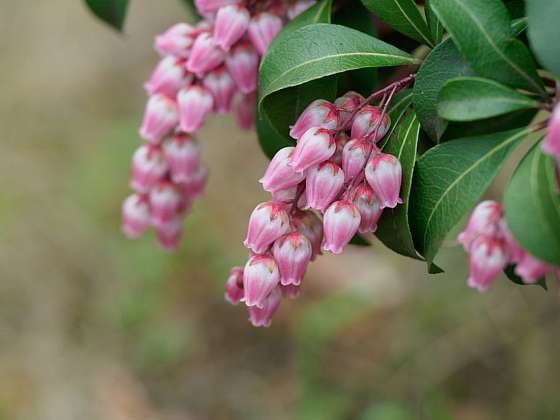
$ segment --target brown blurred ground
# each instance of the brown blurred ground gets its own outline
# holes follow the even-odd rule
[[[422,265],[388,253],[379,243],[368,249],[355,249],[340,257],[322,257],[310,270],[301,299],[283,304],[270,330],[255,330],[248,325],[243,308],[231,308],[222,301],[222,285],[229,266],[246,258],[241,243],[248,213],[263,196],[256,182],[266,163],[252,134],[241,133],[229,118],[213,119],[200,135],[212,176],[207,192],[188,221],[184,244],[174,256],[161,253],[150,235],[137,242],[128,242],[119,236],[119,201],[125,196],[130,155],[139,141],[135,135],[145,98],[141,86],[157,59],[150,47],[154,35],[180,19],[190,19],[178,0],[133,1],[124,37],[117,35],[93,19],[78,0],[19,2],[2,1],[0,15],[1,89],[0,220],[0,420],[265,419],[377,420],[426,419],[560,419],[560,399],[558,288],[553,284],[548,294],[537,287],[516,288],[503,279],[485,296],[465,288],[466,261],[462,252],[451,240],[441,259],[449,274],[428,277]]]

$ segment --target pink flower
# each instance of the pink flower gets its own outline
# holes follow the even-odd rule
[[[254,255],[248,261],[245,267],[243,282],[245,295],[243,300],[248,307],[255,306],[264,309],[267,297],[276,287],[279,284],[280,278],[278,267],[274,259],[269,255]]]
[[[381,208],[389,207],[394,208],[399,204],[404,203],[399,197],[402,179],[402,169],[399,160],[395,157],[389,154],[379,153],[372,158],[366,166],[365,173],[367,181],[378,198],[380,203]]]
[[[474,288],[482,292],[486,291],[491,283],[496,277],[506,266],[508,261],[506,248],[505,244],[502,240],[498,240],[491,237],[482,235],[476,238],[471,247],[470,262],[470,272],[468,280],[469,287]]]
[[[256,94],[254,92],[247,95],[239,94],[235,104],[236,112],[236,120],[240,128],[246,130],[253,128],[255,121],[255,98]]]
[[[305,174],[301,172],[295,172],[288,162],[295,149],[294,147],[285,147],[277,152],[269,164],[267,169],[263,177],[258,181],[263,185],[264,191],[273,192],[293,187],[302,182],[305,178]]]
[[[204,190],[208,177],[209,170],[207,164],[201,163],[198,168],[187,181],[183,183],[184,192],[185,196],[192,200],[196,199],[201,195]]]
[[[383,138],[388,131],[390,124],[390,118],[387,114],[381,119],[382,111],[380,108],[373,106],[366,106],[356,114],[355,118],[354,118],[351,130],[351,138],[367,138],[376,133],[375,139],[372,139],[374,143]]]
[[[254,306],[248,308],[249,316],[249,320],[253,326],[258,327],[264,327],[268,328],[271,324],[272,319],[274,315],[278,309],[282,299],[282,293],[279,287],[275,287],[266,299],[264,303],[262,308]]]
[[[286,286],[280,285],[280,287],[281,293],[283,298],[294,299],[298,297],[300,293],[301,289],[301,286],[297,286],[292,284]]]
[[[299,140],[306,132],[312,128],[322,128],[330,130],[335,130],[339,123],[339,115],[335,106],[331,103],[325,100],[315,100],[303,111],[289,133],[292,138]]]
[[[321,220],[311,211],[298,211],[292,218],[292,226],[308,238],[311,244],[312,250],[311,260],[315,260],[316,256],[321,254],[321,247],[323,239],[323,225]]]
[[[214,41],[211,36],[206,32],[202,32],[196,39],[193,45],[187,62],[186,67],[190,72],[194,73],[201,78],[208,72],[222,64],[225,58],[225,53]]]
[[[546,153],[554,157],[558,161],[560,162],[560,106],[556,105],[553,112],[548,124],[547,133],[543,142],[542,143],[542,150]]]
[[[549,264],[539,260],[527,252],[524,252],[523,257],[520,259],[515,268],[515,274],[521,277],[524,283],[528,284],[532,284],[538,282],[541,278],[550,273],[554,272],[554,267]]]
[[[345,182],[354,179],[363,170],[370,155],[372,147],[372,144],[362,139],[355,138],[349,141],[344,147],[342,155],[342,166],[345,176]]]
[[[248,34],[250,41],[262,57],[271,42],[282,29],[283,23],[281,18],[271,13],[263,12],[253,17],[249,23]]]
[[[237,89],[235,83],[226,69],[222,67],[220,67],[207,74],[203,81],[204,86],[209,90],[213,97],[214,101],[214,111],[215,111],[221,114],[228,114],[231,110],[231,104],[235,93]]]
[[[359,232],[363,234],[370,232],[375,232],[377,228],[377,223],[382,214],[383,211],[378,200],[373,191],[366,183],[361,183],[350,193],[350,201],[355,205],[359,212],[361,217]]]
[[[299,232],[295,231],[283,236],[275,241],[272,250],[273,255],[279,269],[280,275],[280,281],[281,285],[300,285],[312,255],[312,249],[310,241],[306,236]]]
[[[358,93],[353,91],[349,91],[342,96],[336,99],[334,103],[340,115],[340,124],[346,123],[349,118],[354,111],[365,101],[364,97]],[[339,127],[344,129],[347,127]]]
[[[351,203],[345,200],[341,200],[333,203],[327,210],[324,215],[323,222],[323,229],[324,233],[323,248],[325,251],[329,251],[335,254],[340,254],[353,237],[357,232],[361,221],[361,217],[357,208]]]
[[[232,4],[219,8],[216,18],[213,37],[217,45],[228,51],[232,45],[241,39],[245,33],[249,25],[250,15],[246,8],[238,4]]]
[[[283,203],[291,203],[296,199],[298,187],[294,186],[286,189],[274,191],[275,192],[271,192],[272,198],[273,201]]]
[[[165,142],[163,146],[164,155],[169,166],[172,180],[176,183],[188,182],[197,171],[201,161],[200,154],[200,147],[194,138],[185,133],[177,133]]]
[[[349,142],[350,138],[344,131],[340,131],[335,137],[336,149],[335,154],[331,157],[331,161],[342,167],[343,152],[345,145]]]
[[[285,209],[279,204],[270,201],[259,204],[251,214],[248,229],[247,237],[243,244],[257,254],[261,254],[267,251],[268,247],[278,238],[289,232],[290,228],[288,215]]]
[[[300,173],[312,166],[327,160],[333,155],[336,149],[336,144],[332,135],[328,129],[313,127],[306,131],[297,142],[295,149],[289,160],[289,165],[292,166],[293,170]]]
[[[182,131],[189,133],[193,133],[197,131],[202,127],[213,108],[213,97],[209,90],[204,87],[197,85],[192,85],[180,90],[177,98],[178,102],[179,110],[180,127]]]
[[[158,186],[152,189],[149,194],[152,222],[155,226],[160,226],[170,222],[174,219],[177,214],[177,210],[182,200],[182,196],[178,188],[173,183],[166,181],[161,181]]]
[[[255,91],[257,87],[259,57],[255,49],[248,43],[240,43],[234,47],[226,57],[226,66],[232,78],[235,82],[238,88],[242,93],[247,94]]]
[[[130,184],[131,188],[140,193],[146,193],[164,177],[168,169],[168,166],[159,147],[147,144],[138,148],[134,154],[132,160],[132,178]]]
[[[159,242],[162,249],[167,251],[171,251],[177,248],[179,242],[182,235],[182,223],[180,217],[176,217],[171,220],[157,226],[156,229],[156,233]]]
[[[236,266],[231,269],[226,283],[225,300],[233,305],[237,305],[244,297],[243,282],[243,267]]]
[[[331,162],[324,162],[310,168],[307,172],[306,179],[306,187],[305,191],[306,197],[306,207],[316,209],[323,213],[338,196],[344,184],[344,173],[339,166]]]
[[[299,15],[307,10],[315,4],[317,0],[298,0],[293,3],[291,3],[288,7],[287,13],[288,19],[293,20]]]
[[[239,3],[239,0],[195,0],[195,5],[198,11],[203,15],[210,12],[214,12],[223,7],[229,5]]]
[[[178,123],[178,119],[177,106],[175,101],[161,94],[157,94],[150,97],[147,103],[145,110],[143,122],[139,132],[140,136],[145,140],[153,144],[159,144],[162,138],[168,134]]]
[[[458,237],[458,241],[463,244],[465,250],[469,252],[472,244],[477,237],[481,235],[492,237],[496,236],[500,230],[500,221],[502,217],[502,207],[500,203],[488,200],[480,203],[476,206],[471,215],[466,229]]]
[[[167,56],[160,61],[151,76],[149,80],[145,83],[144,88],[149,95],[162,94],[174,98],[181,87],[192,82],[193,75],[188,73],[184,67],[184,59],[171,56]]]
[[[471,223],[469,220],[469,225],[465,231],[459,235],[458,239],[464,246],[467,251],[476,236],[481,235],[479,234],[495,237],[502,236],[506,244],[507,252],[510,261],[517,263],[521,261],[526,253],[517,242],[506,224],[503,218],[499,221],[499,226],[494,222],[487,225],[483,224],[477,227],[477,222],[482,220],[473,220],[473,224],[471,227]],[[501,217],[501,206],[497,203],[489,201],[487,203],[494,203],[500,206],[499,213]],[[470,218],[472,219],[475,216],[474,211]],[[481,232],[477,234],[477,228]],[[485,202],[479,204],[480,207]],[[479,211],[483,212],[482,207]]]
[[[163,56],[170,55],[183,58],[187,58],[191,47],[198,33],[198,31],[190,25],[183,23],[178,23],[170,28],[162,34],[158,35],[155,39],[154,47],[159,54]]]
[[[122,232],[129,238],[137,238],[143,233],[150,224],[150,212],[148,200],[145,195],[133,194],[126,198],[122,206]]]

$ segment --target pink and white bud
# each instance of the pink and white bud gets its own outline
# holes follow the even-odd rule
[[[132,174],[130,183],[130,187],[137,192],[142,193],[148,193],[150,189],[163,179],[168,169],[168,166],[159,147],[149,144],[145,144],[137,149],[134,154],[132,160]]]
[[[155,50],[162,56],[166,56],[170,55],[176,57],[187,58],[191,47],[198,33],[198,31],[190,25],[183,23],[179,23],[169,28],[166,32],[156,36],[154,46]]]
[[[185,133],[176,133],[163,144],[164,155],[170,169],[171,175],[171,179],[176,183],[184,183],[189,181],[198,170],[201,160],[200,147],[193,137]]]
[[[301,172],[295,172],[289,164],[289,160],[294,153],[295,147],[285,147],[278,151],[270,162],[264,175],[259,181],[262,185],[264,190],[269,192],[273,192],[290,188],[296,186],[305,179],[305,174]]]
[[[473,211],[469,219],[467,227],[458,237],[458,241],[463,244],[464,248],[467,252],[470,252],[470,248],[475,239],[481,235],[492,237],[496,237],[500,232],[502,226],[500,222],[502,217],[502,208],[501,204],[495,201],[487,200],[478,204]],[[507,230],[506,235],[509,234],[509,230]],[[509,235],[512,241],[514,239]]]
[[[232,45],[233,45],[243,37],[249,25],[250,15],[246,8],[238,4],[231,4],[223,7],[219,9],[216,17],[213,36],[215,43],[228,52]]]
[[[255,123],[255,100],[256,96],[255,92],[254,92],[247,95],[239,94],[237,98],[235,107],[236,111],[236,120],[238,124],[241,129],[248,130],[254,127]]]
[[[316,257],[316,256],[321,254],[321,249],[323,238],[323,225],[321,220],[311,211],[298,211],[292,218],[292,223],[293,227],[306,236],[310,241],[312,248],[312,253],[311,260],[313,261]]]
[[[256,306],[252,306],[248,308],[249,320],[253,326],[258,327],[263,327],[268,328],[271,324],[272,319],[279,307],[282,299],[282,292],[280,291],[280,287],[276,287],[269,295],[265,300],[262,309]]]
[[[214,111],[221,114],[228,114],[231,110],[231,106],[234,95],[237,89],[236,85],[229,73],[224,67],[220,67],[207,74],[203,81],[203,85],[209,90],[213,97],[214,101]]]
[[[146,106],[142,125],[139,131],[141,138],[155,145],[159,144],[162,138],[168,134],[178,123],[178,118],[177,105],[175,101],[161,94],[157,94],[150,97]]]
[[[386,113],[382,119],[381,117],[383,112],[380,108],[373,106],[366,106],[356,114],[355,118],[354,118],[351,130],[351,138],[367,138],[371,137],[376,133],[372,140],[375,144],[386,135],[390,126],[390,118]]]
[[[298,141],[306,132],[312,128],[322,128],[330,130],[335,130],[339,123],[339,115],[335,105],[325,100],[315,100],[303,111],[295,123],[291,128],[289,135]]]
[[[549,121],[547,129],[547,133],[543,142],[542,143],[542,150],[546,153],[552,156],[560,163],[560,106],[556,105],[552,114]]]
[[[254,92],[257,88],[259,57],[257,52],[254,47],[248,43],[239,43],[230,51],[225,60],[225,64],[232,78],[235,82],[238,88],[242,93],[247,94]]]
[[[289,164],[295,171],[300,173],[313,166],[329,159],[336,152],[336,144],[332,133],[327,129],[314,127],[305,132],[298,141],[294,151],[289,160]]]
[[[306,199],[306,208],[312,208],[324,212],[338,196],[344,184],[344,173],[340,167],[334,163],[327,161],[312,167],[306,172],[306,187],[305,191]]]
[[[468,281],[468,286],[482,292],[486,291],[491,283],[506,266],[508,262],[506,246],[504,241],[483,235],[476,238],[471,247],[470,260],[470,271]]]
[[[201,196],[205,188],[208,178],[209,170],[207,165],[203,163],[200,163],[199,167],[193,175],[187,181],[183,183],[184,194],[189,200],[194,200]]]
[[[280,279],[279,269],[274,259],[269,255],[254,255],[248,261],[244,269],[244,296],[243,300],[248,307],[255,306],[264,308],[268,295],[274,290],[279,283]]]
[[[156,67],[150,78],[144,85],[145,90],[149,95],[162,94],[174,98],[179,90],[186,84],[190,84],[193,79],[193,75],[187,72],[184,66],[184,59],[171,56],[167,56],[160,61]]]
[[[242,300],[244,296],[243,281],[243,267],[236,266],[231,269],[226,283],[225,292],[225,300],[231,304],[236,305]]]
[[[373,191],[366,183],[362,183],[352,190],[350,197],[350,201],[355,205],[359,212],[361,217],[359,232],[363,234],[370,232],[375,232],[377,228],[377,224],[381,216],[383,211],[378,200]]]
[[[255,253],[260,254],[264,253],[274,241],[290,231],[289,216],[283,206],[277,203],[269,201],[259,204],[252,213],[250,217],[247,236],[244,245]]]
[[[281,190],[275,191],[271,193],[273,201],[281,203],[293,203],[297,196],[298,186],[293,187]]]
[[[159,243],[162,249],[166,251],[171,251],[176,249],[178,245],[182,235],[182,223],[181,218],[175,217],[169,221],[162,224],[156,226],[156,234],[158,238]]]
[[[198,35],[191,49],[186,66],[187,70],[196,74],[200,78],[204,77],[206,73],[212,70],[222,64],[225,58],[225,53],[214,41],[211,35],[205,32]]]
[[[191,85],[191,86],[181,89],[178,94],[177,98],[179,110],[180,129],[187,133],[193,133],[199,130],[204,124],[208,116],[212,111],[214,103],[213,97],[209,90],[202,86],[196,85]]]
[[[248,36],[251,42],[261,56],[263,56],[271,42],[282,29],[283,23],[281,18],[271,13],[264,12],[258,14],[251,19],[248,29]]]
[[[177,214],[177,210],[183,198],[181,193],[177,186],[171,182],[167,181],[161,181],[157,186],[150,191],[149,196],[152,224],[156,226],[161,226],[173,220]]]
[[[292,299],[294,299],[298,297],[301,291],[301,286],[297,286],[292,284],[284,286],[280,284],[280,288],[281,292],[283,298]]]
[[[313,6],[316,2],[316,0],[298,0],[289,5],[287,11],[287,15],[288,19],[292,20]]]
[[[216,12],[221,8],[230,5],[240,3],[240,0],[195,0],[195,5],[198,11],[203,15],[212,12]]]
[[[519,261],[515,267],[515,274],[521,277],[524,283],[529,284],[533,284],[537,282],[546,275],[554,272],[554,266],[539,260],[527,252],[524,252],[523,257]]]
[[[354,204],[345,200],[340,200],[332,204],[325,213],[323,219],[323,229],[324,235],[323,246],[323,250],[332,252],[339,255],[357,232],[360,225],[361,219],[360,213]]]
[[[148,200],[145,195],[133,194],[125,199],[122,206],[122,225],[121,227],[124,234],[129,238],[137,238],[143,233],[150,224],[150,210]]]
[[[372,158],[366,165],[365,174],[368,183],[371,187],[379,200],[381,208],[389,207],[394,209],[398,204],[402,204],[403,200],[399,197],[402,179],[402,168],[398,159],[394,156],[389,154],[379,153]]]
[[[285,286],[288,285],[295,285],[299,286],[304,275],[312,255],[312,247],[308,238],[298,231],[294,231],[276,240],[273,246],[272,251],[275,260],[278,266],[280,274],[280,284]]]
[[[365,99],[362,95],[354,91],[350,91],[335,100],[334,104],[339,112],[340,116],[340,124],[346,123],[354,111],[364,103]],[[346,129],[346,127],[339,127],[343,129]]]
[[[354,179],[363,170],[370,155],[372,147],[371,143],[361,139],[354,138],[347,143],[346,144],[343,150],[342,159],[342,166],[345,176],[345,182]]]
[[[350,139],[348,135],[343,131],[340,131],[335,137],[336,149],[334,154],[330,160],[342,167],[342,163],[343,151],[345,146]]]

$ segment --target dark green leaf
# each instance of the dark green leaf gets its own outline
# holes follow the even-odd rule
[[[362,0],[363,4],[376,15],[391,26],[396,30],[422,43],[432,46],[434,45],[432,34],[413,0]]]
[[[448,120],[457,121],[470,121],[492,117],[523,109],[533,108],[537,107],[537,101],[519,93],[513,89],[491,80],[477,77],[459,77],[446,82],[441,89],[438,96],[438,112],[440,116]]]
[[[444,30],[443,26],[431,8],[431,0],[425,0],[425,13],[429,29],[432,35],[432,39],[434,40],[436,44],[440,43],[442,39]]]
[[[528,18],[526,17],[516,19],[512,20],[511,24],[512,34],[513,37],[517,37],[527,29],[528,23]]]
[[[531,0],[527,2],[527,11],[529,22],[529,29],[528,34],[531,45],[540,62],[549,70],[560,78],[560,24],[560,2],[556,0]]]
[[[416,160],[416,155],[420,125],[415,113],[411,110],[403,119],[393,133],[383,149],[383,152],[396,156],[402,165],[403,175],[401,190],[401,197],[405,203],[399,205],[394,209],[385,209],[379,222],[376,236],[388,247],[399,254],[418,259],[421,259],[416,251],[409,224],[408,212],[410,200],[410,193],[414,168]]]
[[[406,111],[412,103],[412,92],[409,88],[405,90],[401,91],[395,95],[387,111],[387,112],[390,117],[391,125],[385,137],[386,138],[379,143],[378,144],[379,147],[383,148],[387,140],[387,139],[391,138],[393,132],[399,124],[401,119],[404,115]]]
[[[412,231],[416,248],[429,262],[433,261],[443,241],[450,231],[478,201],[489,186],[503,163],[514,148],[527,134],[529,130],[515,130],[483,136],[460,139],[441,144],[429,150],[418,160],[415,168],[410,200],[409,213]]]
[[[526,46],[519,41],[512,38],[510,19],[506,8],[500,0],[432,0],[432,8],[438,16],[451,35],[457,47],[470,66],[481,76],[489,78],[511,86],[544,93],[543,85],[537,74],[535,64]]]
[[[85,3],[96,16],[120,32],[123,27],[128,5],[128,0],[85,0]]]
[[[371,246],[371,243],[358,234],[356,234],[352,239],[350,242],[350,244],[358,246],[366,247]]]
[[[536,144],[523,159],[516,170],[505,192],[504,201],[505,216],[509,228],[515,238],[523,248],[539,259],[555,265],[560,265],[560,196],[558,192],[558,185],[555,173],[555,163],[553,158],[542,153],[540,148],[540,144]]]
[[[504,273],[508,279],[512,281],[513,283],[524,286],[531,285],[537,285],[541,287],[545,290],[549,290],[548,289],[546,281],[546,278],[544,277],[540,279],[535,283],[528,284],[523,282],[523,281],[515,272],[515,265],[508,265],[504,271]]]

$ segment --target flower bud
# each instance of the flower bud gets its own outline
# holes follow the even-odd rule
[[[299,232],[295,231],[283,236],[275,241],[272,250],[273,255],[279,269],[280,275],[280,281],[281,285],[300,285],[312,255],[312,249],[310,241],[306,236]]]
[[[404,203],[399,197],[402,179],[402,169],[399,160],[394,156],[388,154],[380,153],[372,158],[366,166],[365,175],[368,183],[371,187],[379,200],[381,208],[389,207],[394,208],[399,204]]]
[[[338,111],[340,115],[340,124],[346,123],[354,111],[365,102],[365,98],[358,93],[353,91],[350,91],[335,100],[334,104]],[[339,128],[345,129],[345,127],[341,127]]]
[[[321,247],[323,239],[323,225],[321,220],[311,211],[300,211],[295,214],[292,219],[292,226],[308,238],[311,244],[312,250],[311,260],[313,261],[316,257],[316,256],[321,254]]]
[[[201,162],[197,169],[187,181],[183,183],[185,197],[186,196],[188,199],[193,200],[197,198],[201,195],[204,190],[208,177],[209,170],[207,165]]]
[[[306,131],[297,142],[295,149],[289,160],[289,165],[292,166],[293,170],[300,173],[312,166],[327,160],[333,155],[336,149],[336,144],[330,131],[326,129],[313,127]]]
[[[203,85],[209,90],[213,97],[214,106],[213,108],[215,112],[222,114],[228,114],[231,110],[231,104],[235,93],[237,89],[235,83],[227,70],[223,67],[220,67],[207,74],[203,81]]]
[[[297,286],[292,284],[284,286],[280,284],[280,288],[281,292],[283,298],[294,299],[298,297],[300,293],[301,289],[301,286]]]
[[[344,147],[342,157],[342,166],[345,176],[345,182],[354,179],[363,169],[370,155],[372,147],[372,144],[362,139],[351,139]]]
[[[306,208],[312,208],[324,212],[338,196],[344,184],[344,173],[340,167],[334,163],[330,162],[324,162],[310,168],[307,172],[306,179],[306,187],[305,191],[306,197]]]
[[[333,203],[326,211],[323,218],[323,229],[324,233],[323,248],[325,251],[329,251],[335,254],[340,254],[353,237],[357,232],[361,221],[361,217],[357,208],[351,203],[345,200],[341,200]]]
[[[160,61],[151,76],[149,80],[145,83],[144,88],[149,95],[162,94],[174,98],[181,87],[192,82],[193,76],[192,74],[188,73],[184,67],[184,59],[173,57],[175,56],[167,56]]]
[[[463,244],[464,248],[469,253],[471,245],[478,236],[483,235],[490,237],[495,237],[500,231],[501,226],[500,221],[502,217],[502,207],[500,203],[490,200],[486,200],[478,204],[473,211],[471,215],[466,229],[458,237],[458,241]],[[507,242],[512,246],[516,246],[508,229],[505,236],[512,238]]]
[[[524,250],[522,257],[515,267],[515,274],[521,277],[524,283],[529,284],[533,284],[539,281],[541,278],[554,271],[554,266],[539,260]]]
[[[122,232],[129,238],[137,238],[143,233],[150,224],[150,212],[148,200],[146,196],[137,194],[132,194],[124,200],[122,207]]]
[[[291,203],[296,199],[297,195],[298,188],[299,187],[296,186],[281,190],[279,190],[275,191],[271,193],[273,201],[281,203]]]
[[[290,228],[289,217],[285,209],[280,204],[269,201],[259,204],[252,213],[250,217],[247,236],[244,245],[255,253],[260,254],[264,253],[273,242],[280,237],[289,232]]]
[[[376,133],[375,137],[373,140],[374,144],[384,137],[388,131],[390,124],[390,118],[386,113],[383,118],[381,118],[382,114],[382,110],[380,108],[373,106],[366,106],[356,114],[355,118],[354,118],[351,130],[351,138],[368,138]]]
[[[486,291],[491,283],[496,277],[506,266],[508,261],[506,249],[504,241],[495,239],[488,236],[483,235],[476,238],[472,244],[470,258],[470,272],[468,280],[469,287],[474,288],[482,292]]]
[[[280,278],[278,267],[274,259],[269,255],[255,255],[250,258],[245,266],[243,282],[244,288],[244,296],[243,300],[248,307],[256,306],[262,309],[265,307],[266,300],[268,296],[276,287],[279,284]]]
[[[258,327],[270,327],[272,319],[274,315],[278,309],[282,299],[282,293],[279,287],[273,288],[273,290],[265,300],[263,304],[263,309],[256,306],[252,306],[248,308],[249,316],[249,320],[253,326]]]
[[[181,183],[188,182],[196,172],[200,164],[200,147],[194,138],[185,133],[177,133],[169,139],[163,145],[163,149],[165,158],[169,166],[171,174],[171,179],[176,183]]]
[[[245,94],[248,94],[255,91],[257,87],[259,57],[256,50],[248,43],[240,43],[234,47],[226,57],[225,65],[240,91]]]
[[[231,269],[226,283],[225,298],[226,301],[233,305],[237,305],[244,297],[243,280],[243,267],[236,266]]]
[[[239,4],[229,5],[220,8],[216,16],[213,36],[215,43],[224,49],[224,50],[229,51],[230,47],[242,38],[246,31],[249,25],[250,15],[247,9]]]
[[[160,143],[161,139],[165,136],[177,125],[178,121],[177,105],[175,101],[161,94],[157,94],[150,97],[147,103],[145,110],[143,122],[139,132],[140,136],[145,140],[156,145]]]
[[[168,169],[168,166],[159,147],[148,144],[145,144],[137,149],[134,154],[132,160],[132,175],[130,185],[132,189],[140,193],[146,193],[164,177]]]
[[[182,131],[189,133],[193,133],[199,130],[204,124],[213,107],[213,97],[209,90],[204,87],[196,85],[192,85],[180,90],[177,97],[179,110],[180,127]]]
[[[335,106],[331,103],[325,100],[315,100],[302,112],[295,124],[291,128],[289,135],[298,141],[310,128],[322,128],[330,130],[335,130],[339,123],[339,116]]]
[[[187,69],[201,78],[208,72],[222,64],[225,58],[225,53],[214,41],[212,37],[207,33],[203,31],[196,39],[191,49],[186,66]]]
[[[156,36],[155,40],[154,47],[161,56],[165,56],[169,55],[182,58],[187,58],[191,47],[198,33],[196,29],[185,23],[179,23],[169,28],[166,32]]]
[[[230,5],[239,3],[239,0],[195,0],[194,2],[197,9],[202,15],[204,15],[211,12],[215,12],[221,8]]]
[[[315,4],[317,0],[298,0],[288,5],[287,15],[288,19],[293,20],[299,15],[307,10]]]
[[[363,234],[376,231],[378,221],[382,214],[383,210],[381,209],[380,204],[372,189],[366,183],[362,183],[350,192],[350,200],[356,207],[360,213],[361,219],[359,228],[359,232]]]
[[[238,125],[241,129],[248,130],[252,128],[255,124],[255,100],[256,94],[254,92],[247,95],[239,94],[237,98],[235,107],[236,109],[236,120]]]
[[[263,177],[258,181],[263,185],[263,189],[269,192],[273,192],[293,187],[297,185],[305,179],[305,174],[301,172],[295,172],[292,167],[288,164],[290,157],[294,154],[295,147],[286,147],[279,150],[275,155],[269,164],[267,169]]]
[[[151,190],[149,195],[152,223],[156,226],[160,226],[170,222],[176,216],[178,207],[182,200],[182,195],[178,188],[172,183],[168,181],[161,181],[157,186]]]
[[[542,150],[546,153],[552,156],[560,163],[560,106],[556,105],[554,110],[551,116],[549,121],[546,135],[544,140],[542,143]]]
[[[283,23],[281,18],[271,13],[264,12],[258,14],[251,19],[248,29],[248,35],[251,42],[261,56],[263,56],[271,42],[282,29]]]
[[[167,251],[171,251],[177,248],[182,235],[182,220],[178,217],[171,219],[171,220],[157,226],[156,227],[156,233],[159,242],[162,249]]]

